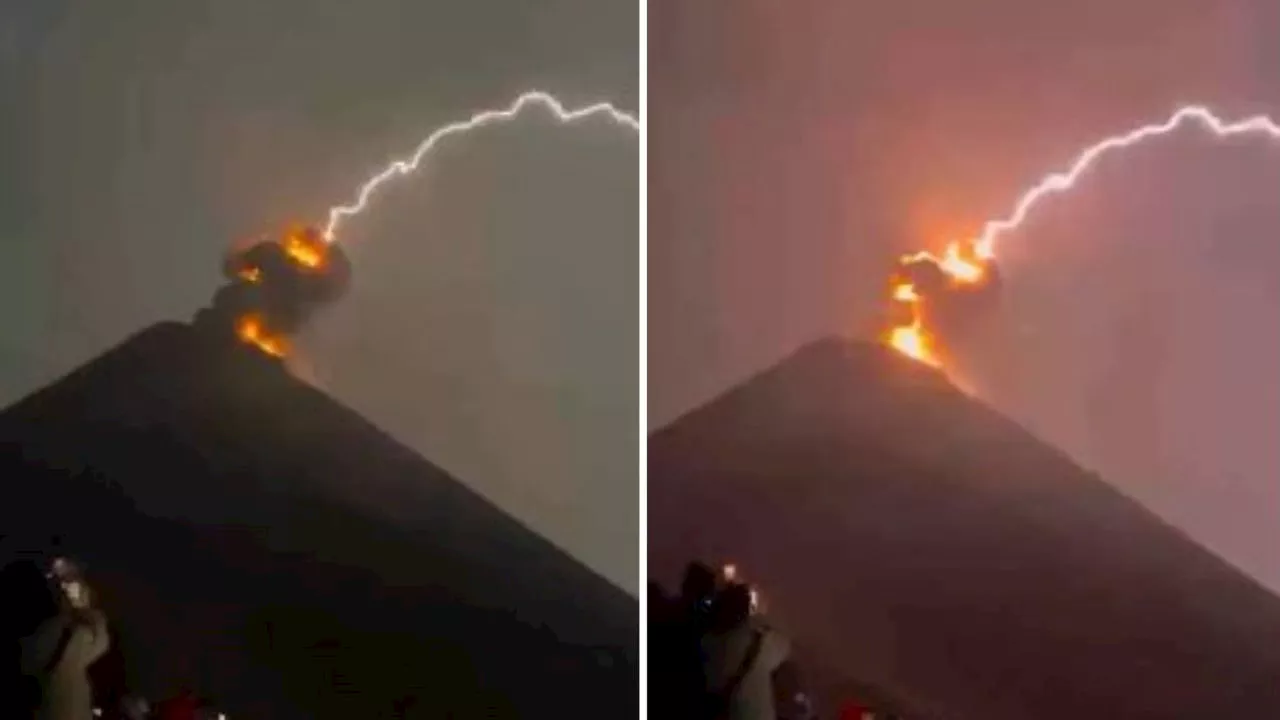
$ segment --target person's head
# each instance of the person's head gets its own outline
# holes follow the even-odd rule
[[[721,630],[731,629],[745,622],[750,618],[752,604],[750,587],[744,584],[732,584],[722,590],[716,600],[715,617],[714,624]]]
[[[23,637],[33,631],[40,623],[57,614],[59,609],[59,598],[41,567],[31,560],[19,560],[11,563],[0,570],[0,591],[6,599],[7,625],[11,633]]]
[[[718,576],[714,569],[703,563],[694,561],[686,566],[681,586],[681,598],[687,603],[693,604],[702,602],[715,594]]]

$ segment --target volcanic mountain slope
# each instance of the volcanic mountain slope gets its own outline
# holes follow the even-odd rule
[[[923,717],[1013,720],[1100,717],[1130,719],[1280,717],[1280,599],[1007,419],[952,387],[940,374],[878,347],[832,340],[818,342],[656,433],[650,438],[648,507],[650,573],[669,578],[691,557],[732,559],[762,587],[772,615],[820,665],[836,669],[903,701]]]
[[[0,415],[0,523],[8,552],[43,543],[56,534],[67,551],[82,559],[124,644],[132,687],[151,693],[174,692],[183,684],[217,698],[232,717],[321,718],[428,717],[634,717],[637,711],[637,602],[321,392],[293,379],[278,361],[198,325],[167,324],[153,327]]]

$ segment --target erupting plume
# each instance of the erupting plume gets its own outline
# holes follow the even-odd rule
[[[221,289],[214,309],[230,307],[236,336],[271,356],[282,357],[288,353],[289,339],[318,305],[338,299],[349,281],[350,265],[336,244],[336,232],[343,219],[362,213],[379,187],[398,176],[414,172],[435,147],[450,136],[459,135],[493,124],[512,120],[532,106],[543,106],[561,123],[569,123],[601,115],[620,125],[638,132],[640,120],[605,101],[570,110],[546,91],[527,91],[505,108],[480,112],[463,121],[447,124],[431,132],[407,158],[395,160],[361,185],[352,204],[331,207],[323,230],[300,228],[289,231],[279,243],[266,241],[228,258],[224,272],[230,284]]]
[[[1021,225],[1035,206],[1046,197],[1067,191],[1098,161],[1109,154],[1170,133],[1191,122],[1197,122],[1217,138],[1247,135],[1260,135],[1273,140],[1280,140],[1280,125],[1265,115],[1255,115],[1239,121],[1227,123],[1204,106],[1184,106],[1162,123],[1141,126],[1125,133],[1108,137],[1082,151],[1066,170],[1048,174],[1020,196],[1009,216],[986,222],[975,239],[950,242],[940,256],[925,252],[904,256],[899,261],[899,273],[891,283],[891,302],[901,310],[901,319],[895,319],[883,338],[885,342],[903,354],[935,367],[943,366],[941,351],[929,320],[929,301],[938,297],[937,291],[965,291],[983,287],[993,272],[996,246],[999,237]],[[923,264],[932,267],[945,279],[945,283],[922,287],[918,270]]]
[[[940,257],[924,251],[904,256],[899,261],[899,272],[891,281],[891,299],[896,306],[903,309],[897,313],[905,318],[892,325],[885,338],[891,346],[912,358],[935,367],[942,367],[942,362],[934,333],[929,328],[926,297],[938,297],[938,292],[982,288],[992,273],[990,257],[983,257],[977,254],[976,245],[951,242]]]
[[[242,251],[229,254],[224,264],[223,273],[228,282],[216,294],[213,309],[216,315],[228,320],[237,337],[273,357],[284,357],[289,351],[289,339],[319,306],[336,301],[345,291],[350,281],[350,265],[340,247],[328,245],[315,228],[294,227],[278,241],[262,241]]]

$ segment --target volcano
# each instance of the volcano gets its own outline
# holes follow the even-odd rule
[[[1063,720],[1087,717],[1146,719],[1280,717],[1280,599],[1012,421],[953,387],[942,374],[884,348],[840,340],[817,342],[652,435],[649,442],[648,540],[651,577],[672,578],[690,558],[733,560],[762,590],[772,618],[791,635],[820,675],[814,687],[870,687],[908,717]]]
[[[634,717],[638,711],[638,602],[338,402],[291,376],[281,361],[235,339],[223,326],[198,322],[158,324],[0,414],[0,476],[4,477],[0,521],[10,557],[44,546],[56,535],[63,550],[80,561],[116,631],[131,687],[152,697],[172,695],[185,686],[211,698],[231,717],[314,718],[439,717]]]

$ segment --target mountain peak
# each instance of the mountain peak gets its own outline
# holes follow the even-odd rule
[[[998,412],[958,389],[940,372],[873,345],[830,338],[815,342],[651,435],[649,450],[649,553],[651,574],[670,574],[692,557],[731,560],[761,588],[776,619],[817,666],[839,675],[822,681],[832,688],[856,681],[880,689],[920,716],[1053,720],[1083,717],[1280,717],[1280,599]]]
[[[424,716],[589,716],[635,715],[637,602],[541,537],[323,392],[292,377],[281,361],[237,340],[223,325],[197,322],[154,325],[0,414],[0,471],[5,479],[0,517],[9,544],[60,535],[67,550],[84,562],[125,645],[136,691],[166,694],[186,685],[219,698],[232,716],[333,718],[378,717],[411,696]]]

